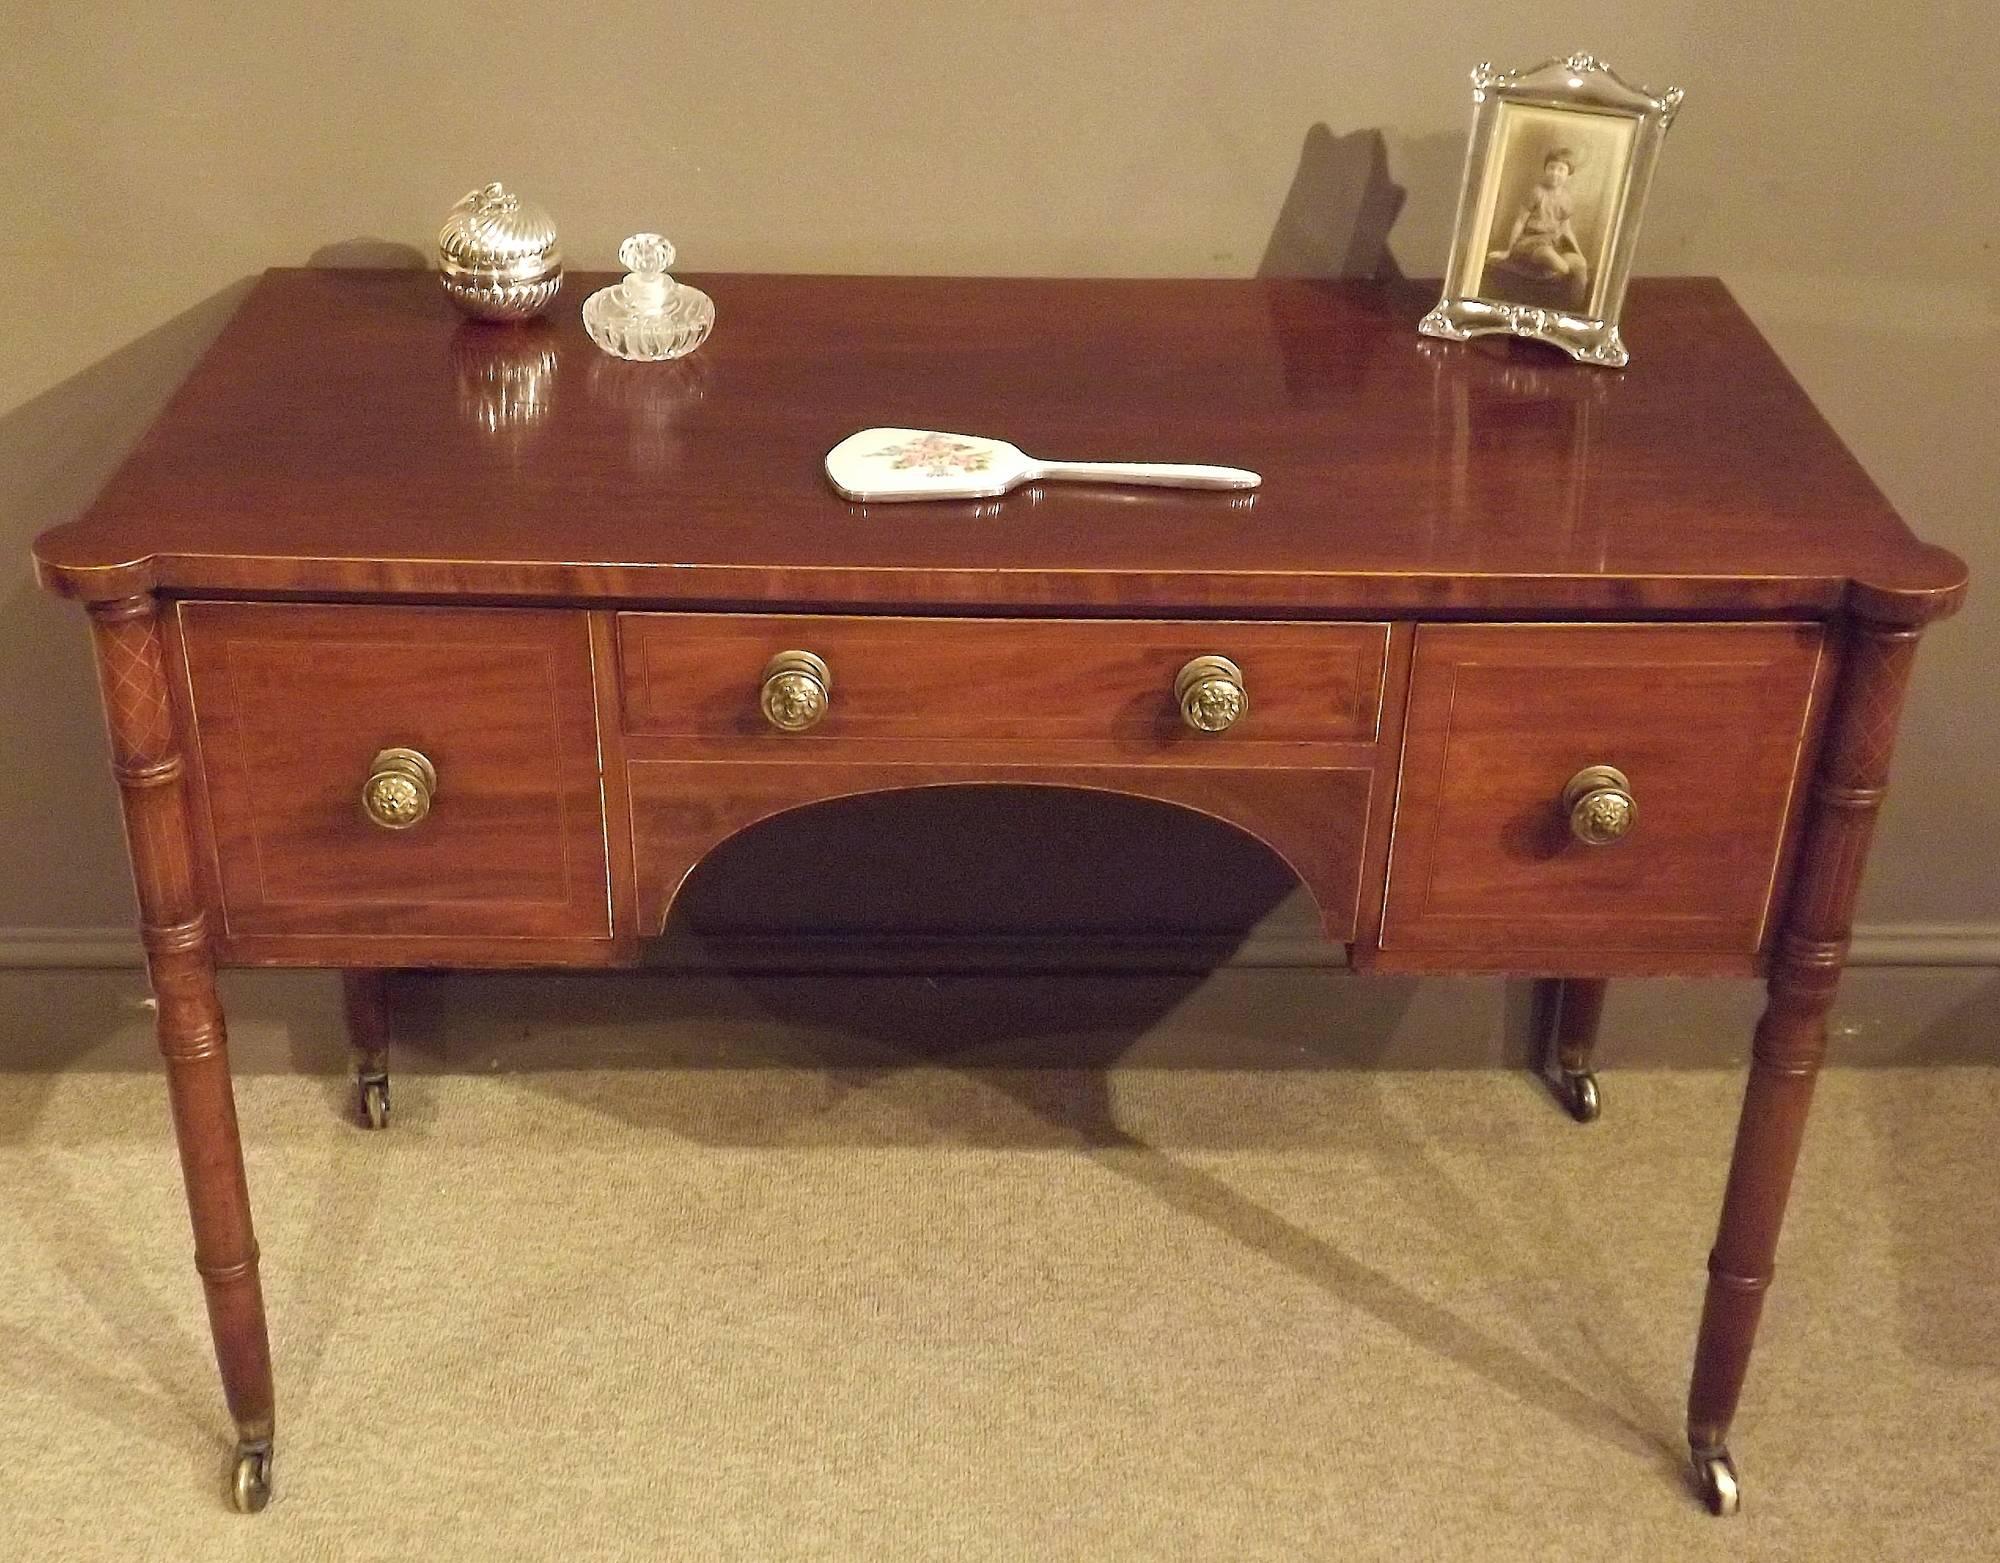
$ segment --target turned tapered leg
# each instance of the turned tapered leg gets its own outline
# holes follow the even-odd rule
[[[390,1028],[387,973],[377,969],[356,969],[342,972],[346,1019],[354,1063],[359,1121],[366,1127],[380,1129],[388,1126],[390,1105],[387,1051]]]
[[[238,1434],[233,1496],[239,1509],[258,1510],[268,1498],[274,1421],[273,1383],[258,1263],[211,947],[195,884],[181,745],[175,727],[154,598],[139,596],[91,605],[99,674],[138,898],[149,975],[157,1004],[157,1028],[193,1229],[196,1267],[201,1278],[225,1397]]]
[[[1602,979],[1569,978],[1556,981],[1553,985],[1549,1080],[1559,1099],[1578,1122],[1591,1122],[1600,1115],[1599,1087],[1592,1064],[1608,983]]]
[[[1845,960],[1856,890],[1886,782],[1896,722],[1919,631],[1862,623],[1851,636],[1832,723],[1815,787],[1793,899],[1771,971],[1767,1007],[1759,1023],[1710,1271],[1689,1398],[1688,1436],[1696,1474],[1712,1509],[1731,1513],[1737,1502],[1736,1474],[1726,1444],[1745,1378],[1826,1038],[1826,1019]]]

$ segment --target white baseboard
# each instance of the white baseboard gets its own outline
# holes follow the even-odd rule
[[[1144,971],[1203,969],[1293,969],[1343,966],[1342,951],[1307,932],[1253,932],[1238,942],[1176,935],[962,936],[817,935],[696,940],[682,938],[660,945],[653,963],[666,969],[862,972],[895,970]],[[1873,967],[2000,967],[2000,923],[1867,924],[1855,930],[1850,965]],[[0,969],[121,969],[142,965],[142,949],[135,934],[115,928],[0,928]]]

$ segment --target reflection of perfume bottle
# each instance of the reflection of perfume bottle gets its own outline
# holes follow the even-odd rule
[[[702,402],[706,394],[709,364],[706,360],[688,360],[651,367],[607,357],[594,358],[584,382],[591,403],[603,412],[607,424],[616,419],[625,425],[630,462],[636,470],[652,475],[662,474],[677,463],[683,450],[679,425],[685,415]]]
[[[715,319],[713,302],[700,290],[678,282],[666,273],[676,254],[671,244],[658,234],[636,234],[624,241],[617,254],[629,271],[622,282],[593,293],[582,308],[586,330],[601,349],[623,359],[662,360],[680,358],[696,349],[707,337]]]

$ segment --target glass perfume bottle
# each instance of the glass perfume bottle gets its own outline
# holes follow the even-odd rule
[[[672,245],[659,234],[643,233],[626,238],[618,250],[619,259],[629,270],[621,282],[593,293],[583,307],[583,321],[592,340],[607,353],[630,360],[670,360],[690,354],[706,339],[714,322],[714,305],[706,294],[666,274],[676,255]]]

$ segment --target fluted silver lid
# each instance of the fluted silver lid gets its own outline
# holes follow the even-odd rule
[[[494,182],[468,193],[450,211],[437,237],[441,264],[446,271],[474,272],[517,278],[547,273],[560,267],[561,258],[556,227],[548,211]]]

